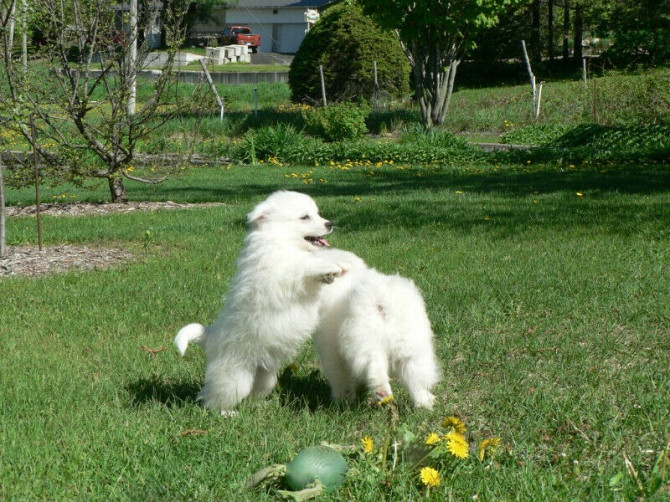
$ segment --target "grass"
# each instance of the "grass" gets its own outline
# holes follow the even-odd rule
[[[631,164],[610,166],[539,164],[482,164],[465,167],[362,168],[253,166],[191,169],[160,187],[129,186],[129,193],[135,200],[225,201],[227,206],[205,209],[44,220],[45,244],[76,243],[129,248],[138,258],[118,269],[68,273],[41,279],[3,278],[0,282],[2,440],[1,449],[0,498],[122,500],[172,499],[275,500],[274,490],[243,491],[245,479],[266,464],[285,463],[303,447],[323,441],[357,445],[365,435],[382,445],[388,429],[388,410],[364,404],[345,408],[331,402],[311,344],[298,356],[296,373],[284,372],[280,387],[265,401],[243,403],[239,417],[224,420],[201,409],[194,400],[203,378],[204,358],[196,347],[181,360],[170,343],[176,331],[189,321],[211,322],[217,314],[245,234],[244,217],[254,204],[277,188],[297,189],[312,195],[337,226],[330,243],[356,252],[381,271],[413,277],[424,293],[444,374],[435,412],[411,410],[406,393],[396,385],[401,424],[420,435],[434,429],[446,415],[458,415],[467,421],[471,440],[500,436],[504,446],[492,463],[462,462],[443,476],[442,485],[424,491],[415,474],[399,467],[388,482],[371,457],[348,459],[358,469],[338,492],[323,500],[477,499],[482,500],[661,500],[668,495],[667,473],[653,467],[670,438],[669,382],[670,330],[670,197],[667,164]],[[8,230],[9,245],[35,243],[34,219],[11,218]],[[44,187],[44,200],[66,193],[78,200],[107,200],[104,186],[86,192],[74,187]],[[30,203],[31,192],[9,190],[9,203]],[[153,356],[142,348],[165,349]]]

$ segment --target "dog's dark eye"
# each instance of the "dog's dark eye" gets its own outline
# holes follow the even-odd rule
[[[309,220],[311,219],[310,215],[307,214],[303,216],[299,219],[304,220]]]

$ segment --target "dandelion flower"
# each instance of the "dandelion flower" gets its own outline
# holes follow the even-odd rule
[[[435,469],[430,467],[423,467],[420,472],[420,477],[421,481],[425,486],[430,487],[435,487],[441,484],[440,472]]]
[[[469,457],[469,445],[465,436],[457,432],[451,432],[444,437],[447,441],[447,451],[453,455],[458,458],[465,459]]]
[[[575,194],[579,197],[582,197],[583,195],[583,193],[579,192],[578,192]]]
[[[427,444],[425,445],[433,445],[439,443],[441,440],[439,434],[435,433],[430,433],[427,438],[425,443]]]
[[[385,398],[379,400],[378,403],[381,406],[386,405],[392,402],[394,398],[393,399],[393,395],[391,395],[384,397]]]
[[[364,452],[368,454],[372,453],[374,449],[374,443],[373,439],[369,436],[365,436],[365,437],[361,439],[362,445],[363,443]]]
[[[500,446],[501,442],[501,439],[496,437],[497,438],[489,438],[482,441],[479,448],[479,452],[478,456],[480,461],[483,461],[484,459],[492,457],[496,452]]]
[[[467,428],[464,421],[459,418],[455,416],[446,417],[442,423],[442,427],[447,428],[451,428],[458,433],[462,435],[467,431]]]

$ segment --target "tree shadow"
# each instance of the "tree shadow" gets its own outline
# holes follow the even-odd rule
[[[182,407],[188,404],[194,404],[201,387],[201,382],[178,380],[173,380],[168,377],[160,375],[154,375],[147,378],[141,378],[125,385],[124,388],[130,395],[130,407],[139,407],[146,404],[159,403],[171,407]]]
[[[209,201],[233,199],[241,204],[253,204],[277,189],[288,189],[303,192],[315,198],[325,217],[330,219],[343,231],[380,230],[384,228],[419,228],[435,225],[465,233],[483,229],[496,235],[507,236],[537,226],[559,230],[574,227],[593,227],[617,235],[634,232],[641,221],[651,221],[658,225],[667,224],[670,219],[670,202],[665,198],[651,198],[642,203],[618,195],[656,195],[670,192],[670,167],[665,163],[635,163],[539,164],[525,162],[499,169],[494,165],[466,168],[375,168],[373,176],[365,170],[325,173],[329,183],[294,185],[278,179],[256,180],[252,183],[213,186],[209,184],[171,187],[166,191],[173,200],[179,200],[187,193],[189,200]],[[235,223],[244,226],[244,221],[240,220]],[[358,198],[362,203],[352,203]]]

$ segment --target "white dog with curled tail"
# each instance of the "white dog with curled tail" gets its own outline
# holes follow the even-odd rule
[[[190,342],[198,343],[204,347],[207,359],[204,387],[199,395],[205,407],[229,416],[237,404],[250,395],[264,396],[271,392],[277,381],[278,371],[293,358],[314,330],[318,322],[318,302],[320,289],[342,275],[343,271],[336,261],[320,257],[317,251],[329,244],[323,237],[332,232],[333,224],[320,216],[315,202],[308,195],[287,191],[278,191],[254,208],[248,215],[249,231],[237,263],[237,270],[223,308],[214,324],[207,327],[200,324],[190,324],[181,329],[174,341],[183,356]]]

